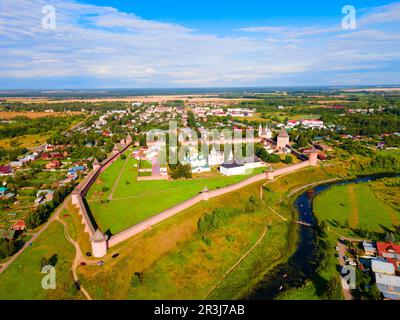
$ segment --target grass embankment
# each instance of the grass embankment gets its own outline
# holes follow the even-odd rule
[[[197,178],[186,180],[166,181],[168,180],[154,181],[137,181],[137,176],[138,162],[130,155],[125,166],[126,160],[118,159],[108,168],[101,175],[91,188],[88,194],[87,199],[91,212],[100,228],[104,231],[109,230],[114,234],[123,230],[194,196],[198,194],[206,187],[210,190],[224,187],[238,182],[247,178],[252,174],[262,173],[266,168],[258,168],[248,175],[227,177],[220,175],[208,178]],[[108,200],[115,183],[117,184],[111,200]],[[119,181],[116,180],[123,170]]]

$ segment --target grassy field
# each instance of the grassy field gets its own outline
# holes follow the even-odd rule
[[[211,298],[217,296],[232,297],[247,287],[249,278],[253,277],[260,267],[267,267],[279,257],[280,249],[287,246],[286,237],[288,225],[279,222],[279,218],[271,213],[261,202],[256,212],[240,214],[215,231],[208,232],[204,235],[211,240],[211,245],[205,244],[197,230],[198,219],[215,208],[227,207],[243,209],[246,202],[252,194],[258,195],[261,183],[244,188],[239,192],[225,195],[207,202],[203,202],[163,222],[145,233],[139,234],[126,242],[110,249],[109,255],[104,259],[106,263],[103,267],[91,266],[78,267],[82,283],[89,292],[99,299],[204,299],[215,285],[222,289],[215,290]],[[248,264],[243,265],[238,273],[219,284],[220,280],[226,271],[257,241],[268,223],[272,225],[263,241],[262,247]],[[131,280],[135,272],[141,273],[143,278],[142,284],[138,286],[131,286]],[[115,260],[109,257],[114,253],[120,254]],[[228,236],[234,240],[228,242]],[[264,264],[260,265],[260,259]]]
[[[27,249],[0,275],[0,299],[20,299],[24,300],[33,299],[78,299],[82,298],[80,293],[76,293],[71,290],[73,282],[72,274],[70,270],[75,251],[72,245],[65,239],[63,227],[58,221],[52,223],[46,231]],[[56,269],[56,290],[44,290],[41,285],[41,281],[44,276],[41,272],[41,266],[40,261],[42,257],[51,258],[55,254],[57,258]]]
[[[46,142],[46,140],[51,136],[49,135],[41,135],[38,134],[34,135],[25,135],[14,138],[9,138],[0,140],[0,147],[5,148],[15,147],[15,145],[16,145],[21,148],[27,148],[42,144]]]
[[[195,178],[188,180],[183,180],[169,181],[165,180],[159,181],[137,181],[137,174],[138,162],[130,156],[126,160],[118,159],[108,168],[101,175],[91,188],[88,194],[87,199],[92,213],[101,229],[105,231],[109,229],[113,233],[117,233],[158,213],[190,198],[198,194],[206,187],[210,190],[224,187],[238,182],[247,178],[252,174],[262,173],[266,168],[258,168],[249,173],[249,175],[228,177],[220,175],[208,178]],[[112,195],[112,199],[108,201],[114,186],[122,170],[121,176]]]
[[[371,231],[383,231],[382,225],[385,228],[390,228],[399,221],[399,214],[392,208],[386,205],[379,199],[376,196],[372,190],[372,183],[362,183],[360,184],[353,184],[341,186],[336,186],[319,195],[315,200],[314,206],[317,216],[322,220],[327,220],[332,228],[342,232],[344,230],[339,230],[336,226],[338,221],[342,226],[347,220],[351,228],[359,228]]]

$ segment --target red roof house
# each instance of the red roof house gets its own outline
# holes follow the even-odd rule
[[[378,241],[377,246],[378,255],[384,258],[390,263],[394,265],[396,271],[400,271],[400,245],[396,245],[392,243],[388,242],[388,243],[379,242]]]
[[[22,220],[18,220],[11,228],[13,230],[22,230],[26,229],[26,225],[24,221],[25,220],[20,219]]]

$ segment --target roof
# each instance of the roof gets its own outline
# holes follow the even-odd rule
[[[395,287],[400,288],[400,278],[399,276],[387,275],[379,273],[375,273],[376,281],[377,284],[385,285]]]
[[[26,228],[26,224],[25,224],[24,220],[18,220],[11,228],[11,229],[16,230],[21,230]]]
[[[282,127],[280,134],[277,136],[281,138],[285,138],[289,137],[289,136],[285,128],[286,127]]]
[[[93,165],[98,165],[99,163],[98,159],[96,157],[93,162]]]
[[[235,168],[240,167],[245,167],[243,166],[245,165],[241,164],[235,162],[231,162],[233,163],[225,163],[220,166],[223,167],[227,169]]]
[[[381,261],[374,259],[371,262],[372,271],[375,272],[391,275],[394,275],[395,273],[395,269],[393,264],[391,263]]]
[[[102,242],[107,240],[106,234],[105,236],[103,233],[99,230],[101,229],[97,229],[93,235],[90,240],[93,242]]]
[[[364,251],[376,252],[376,248],[374,246],[371,242],[363,241],[363,245]]]

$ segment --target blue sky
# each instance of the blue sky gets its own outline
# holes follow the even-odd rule
[[[180,0],[148,1],[139,0],[15,0],[0,2],[0,89],[80,88],[220,87],[229,86],[279,86],[400,84],[400,2],[364,0],[340,1],[281,1],[255,0],[245,1],[207,0],[202,1]],[[352,4],[357,10],[357,27],[354,31],[341,28],[342,6]],[[43,16],[42,7],[49,4],[53,5],[56,11],[56,28],[52,30],[43,29],[41,23]]]

